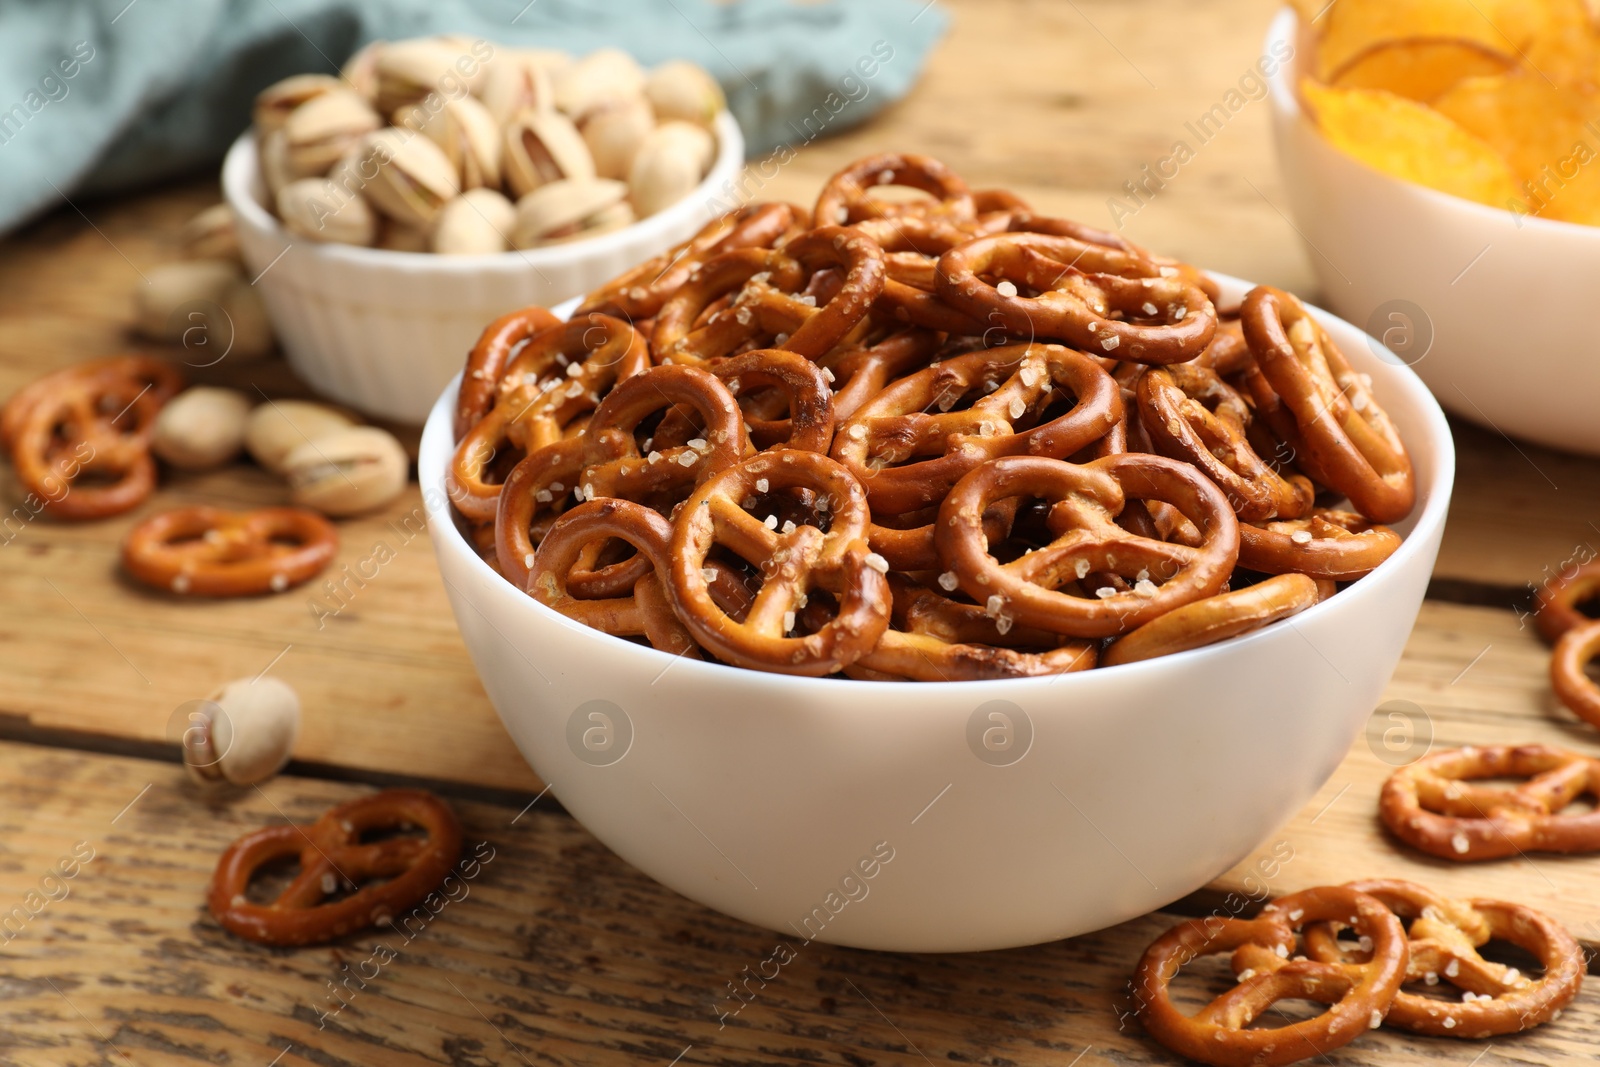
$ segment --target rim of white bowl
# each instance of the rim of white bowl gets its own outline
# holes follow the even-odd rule
[[[648,657],[665,666],[684,659],[678,670],[705,672],[708,682],[734,672],[743,677],[754,675],[783,685],[819,685],[818,695],[841,692],[839,686],[856,686],[866,693],[900,685],[915,693],[930,685],[1020,689],[1063,683],[1070,688],[1076,675],[1178,669],[1188,661],[1265,640],[1284,625],[1338,610],[1338,595],[1315,604],[1292,617],[1227,640],[1155,658],[1080,672],[1000,679],[968,679],[938,682],[914,681],[871,681],[829,676],[813,677],[758,671],[733,665],[685,658],[599,631],[565,616],[527,596],[490,567],[466,541],[451,516],[444,477],[449,455],[455,450],[452,432],[454,398],[461,376],[458,371],[435,402],[424,427],[418,463],[419,486],[431,528],[443,531],[439,548],[466,557],[467,565],[553,624]],[[1426,498],[1421,510],[1403,520],[1411,527],[1394,553],[1357,583],[1380,581],[1419,553],[1426,539],[1445,525],[1455,475],[1456,455],[1452,436],[1442,408],[1412,368],[1403,364],[1389,364],[1395,389],[1406,392],[1421,412],[1426,432],[1435,447],[1433,476],[1419,491]],[[1319,307],[1306,305],[1324,327],[1339,326],[1355,331],[1374,352],[1380,343],[1362,330]],[[443,459],[432,479],[422,465],[440,437],[445,445],[437,450]],[[1216,281],[1248,291],[1255,284],[1220,272],[1206,271]],[[550,310],[565,320],[576,307],[582,297],[563,302]]]
[[[1328,147],[1352,164],[1368,171],[1391,183],[1400,185],[1440,204],[1475,214],[1486,220],[1501,222],[1509,215],[1520,228],[1568,234],[1583,232],[1600,241],[1600,227],[1541,217],[1530,213],[1520,216],[1510,210],[1480,203],[1389,174],[1339,150],[1329,143]],[[1302,107],[1295,89],[1300,53],[1298,46],[1299,18],[1294,8],[1285,8],[1273,19],[1264,42],[1263,55],[1273,55],[1272,46],[1282,42],[1294,47],[1293,55],[1268,78],[1270,96],[1276,111],[1305,123],[1321,138],[1315,123]]]
[[[244,223],[287,244],[298,245],[314,255],[359,267],[408,271],[441,270],[476,272],[549,268],[560,269],[578,260],[605,255],[651,238],[673,226],[696,202],[710,202],[721,194],[726,183],[736,183],[744,158],[744,140],[738,123],[726,109],[712,121],[718,152],[704,179],[691,193],[659,212],[614,231],[579,240],[537,248],[479,255],[441,255],[429,252],[413,252],[295,239],[258,198],[259,162],[253,131],[245,130],[228,149],[222,168],[223,196]],[[734,194],[735,205],[743,199]]]

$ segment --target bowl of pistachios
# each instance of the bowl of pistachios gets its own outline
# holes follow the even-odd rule
[[[252,127],[234,143],[223,164],[222,185],[235,220],[241,254],[291,366],[317,392],[376,417],[419,424],[486,322],[530,303],[551,305],[581,293],[684,240],[711,218],[735,207],[744,140],[715,79],[694,64],[672,60],[647,71],[621,50],[604,49],[579,58],[550,50],[510,48],[472,37],[441,37],[369,44],[350,59],[338,76],[303,73],[272,85],[257,95]]]

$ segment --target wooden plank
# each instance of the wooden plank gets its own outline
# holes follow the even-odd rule
[[[1538,853],[1492,862],[1456,863],[1425,856],[1386,834],[1376,814],[1381,785],[1396,768],[1433,751],[1469,745],[1545,743],[1594,754],[1597,744],[1594,730],[1554,701],[1547,679],[1549,652],[1529,626],[1519,629],[1516,615],[1495,609],[1428,603],[1408,644],[1403,664],[1367,729],[1317,796],[1269,841],[1210,888],[1216,892],[1241,892],[1286,841],[1294,853],[1292,879],[1315,884],[1344,881],[1354,877],[1399,877],[1421,882],[1452,894],[1518,900],[1556,915],[1586,942],[1600,942],[1600,900],[1594,896],[1595,869],[1593,856],[1560,856]]]
[[[102,1064],[437,1065],[825,1064],[858,1067],[956,1062],[1023,1065],[1180,1064],[1126,1019],[1125,982],[1144,945],[1176,918],[1158,914],[1080,939],[1007,952],[933,956],[864,952],[804,943],[715,915],[665,890],[619,861],[564,815],[460,803],[470,847],[486,859],[429,921],[317,948],[269,951],[232,938],[205,913],[202,896],[216,855],[234,836],[267,822],[310,819],[361,788],[285,777],[227,800],[204,803],[171,765],[0,744],[0,911],[27,902],[36,913],[2,942],[6,1025],[0,1032],[0,1061],[21,1067]],[[1506,1061],[1549,1064],[1589,1062],[1600,1033],[1600,1004],[1591,989],[1549,1027],[1491,1043],[1422,1039],[1380,1029],[1326,1058],[1335,1067],[1373,1062],[1402,1067],[1494,1053]],[[94,854],[71,879],[44,881],[47,871],[75,849]],[[1306,871],[1289,865],[1273,891],[1298,888]]]
[[[172,709],[229,678],[271,669],[301,690],[308,719],[297,756],[354,770],[425,776],[506,788],[538,788],[492,714],[456,637],[425,539],[414,539],[327,627],[317,630],[303,591],[229,606],[180,603],[135,589],[113,575],[117,544],[137,516],[175,503],[205,501],[246,505],[282,501],[282,486],[247,465],[214,475],[170,477],[151,504],[134,515],[80,527],[36,521],[0,548],[0,578],[24,606],[0,619],[0,671],[11,683],[0,697],[0,731],[70,730],[130,739],[159,739]],[[1106,200],[1185,134],[1185,124],[1235,86],[1254,60],[1273,5],[1269,0],[1218,0],[1199,10],[1175,0],[979,3],[951,3],[955,24],[914,93],[868,125],[806,145],[757,192],[809,203],[826,176],[851,158],[890,146],[933,152],[981,185],[1014,186],[1042,209],[1110,225]],[[0,396],[53,367],[125,348],[140,272],[170,257],[180,223],[218,195],[206,180],[117,201],[83,200],[0,244]],[[1444,578],[1518,588],[1600,539],[1593,502],[1600,494],[1600,463],[1509,444],[1488,432],[1460,427],[1461,479],[1437,574]],[[1263,102],[1250,102],[1126,226],[1137,240],[1224,271],[1305,290],[1312,275],[1285,216]],[[340,565],[357,563],[418,503],[414,494],[380,517],[345,523]],[[279,396],[303,392],[280,360],[195,374]]]

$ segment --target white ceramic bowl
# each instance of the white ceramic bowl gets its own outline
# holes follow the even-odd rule
[[[1283,65],[1271,83],[1275,141],[1290,207],[1329,308],[1396,346],[1446,408],[1466,419],[1508,435],[1560,449],[1600,454],[1600,420],[1594,416],[1593,399],[1600,394],[1600,347],[1590,315],[1594,275],[1600,270],[1600,228],[1516,215],[1396,179],[1372,169],[1330,146],[1302,109],[1295,92],[1296,64]],[[1271,25],[1266,49],[1297,43],[1298,21],[1292,10],[1284,10]]]
[[[1155,660],[1051,678],[959,683],[880,683],[786,677],[671,656],[585,628],[535,602],[489,569],[457,531],[448,513],[445,486],[455,385],[438,400],[421,439],[419,474],[438,563],[465,643],[509,734],[568,810],[623,859],[702,905],[777,931],[794,949],[810,938],[863,948],[918,951],[987,950],[1059,939],[1126,920],[1189,894],[1235,864],[1308,801],[1336,768],[1380,699],[1414,623],[1438,549],[1453,480],[1454,450],[1444,415],[1415,374],[1375,357],[1359,329],[1318,313],[1358,370],[1372,373],[1375,391],[1408,442],[1419,480],[1419,503],[1402,546],[1373,574],[1293,619],[1218,645]],[[1227,298],[1241,297],[1248,284],[1220,278]],[[855,875],[864,857],[875,878]]]
[[[677,203],[624,229],[584,240],[525,251],[482,256],[438,256],[294,240],[263,205],[264,191],[253,137],[247,132],[231,147],[223,166],[223,189],[236,218],[241,249],[251,277],[257,279],[272,325],[294,370],[318,393],[378,417],[419,424],[486,324],[507,311],[532,304],[551,305],[593,288],[694,234],[708,220],[734,206],[725,195],[743,165],[744,143],[736,121],[726,111],[715,120],[718,154],[702,185]]]

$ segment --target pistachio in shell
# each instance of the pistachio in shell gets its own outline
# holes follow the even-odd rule
[[[367,199],[377,210],[402,225],[423,228],[431,226],[446,203],[460,193],[459,177],[455,168],[439,146],[426,137],[409,130],[388,128],[369,135],[365,145],[374,151],[371,158],[377,161],[376,176],[363,187]]]
[[[558,112],[548,111],[524,111],[506,127],[502,166],[506,185],[514,196],[521,197],[550,182],[568,179],[589,179],[595,177],[594,162],[582,136],[570,118]]]
[[[278,214],[288,232],[313,241],[369,246],[374,242],[377,232],[377,218],[365,200],[359,196],[354,196],[328,178],[306,178],[291,183],[279,192],[277,199]]]
[[[246,420],[253,405],[249,397],[237,390],[210,386],[195,386],[181,392],[164,406],[157,417],[151,439],[151,449],[160,459],[177,468],[188,470],[209,470],[228,464],[243,451]]]
[[[294,503],[336,518],[370,512],[396,499],[408,483],[409,458],[399,440],[378,427],[359,426],[324,434],[293,449],[283,460],[283,471],[289,482]]]
[[[288,115],[282,127],[285,138],[286,161],[290,172],[296,177],[324,176],[332,166],[367,135],[384,126],[379,116],[361,96],[347,89],[336,89],[324,93],[303,104]]]
[[[420,132],[438,145],[458,172],[461,189],[468,190],[484,186],[495,188],[501,185],[501,159],[503,143],[499,126],[487,108],[474,97],[466,96],[458,99],[441,101],[437,110],[429,111],[426,103],[417,105],[409,110],[402,109],[403,124]]]
[[[449,255],[479,255],[505,252],[509,246],[509,237],[515,226],[516,208],[504,195],[495,190],[480,187],[464,193],[445,207],[432,234],[432,252]]]
[[[600,177],[621,180],[626,180],[634,157],[657,124],[650,105],[641,98],[634,97],[607,103],[592,109],[578,125],[593,159],[596,174]]]
[[[310,73],[291,76],[273,84],[256,95],[252,111],[252,122],[257,138],[263,138],[281,128],[290,114],[315,97],[343,88],[341,80],[326,74]]]
[[[681,120],[708,127],[726,106],[725,96],[719,83],[707,71],[692,62],[678,60],[661,63],[649,73],[644,86],[644,94],[660,121]]]
[[[592,178],[588,179],[568,179],[550,183],[521,198],[516,205],[516,224],[511,236],[514,248],[526,249],[583,236],[590,236],[626,225],[633,221],[633,210],[627,202],[628,189],[624,183],[607,179]]]
[[[346,414],[328,405],[311,401],[293,400],[273,400],[257,405],[250,413],[245,425],[245,446],[250,455],[264,468],[280,475],[284,473],[284,461],[291,451],[307,442],[355,426],[354,421]]]

